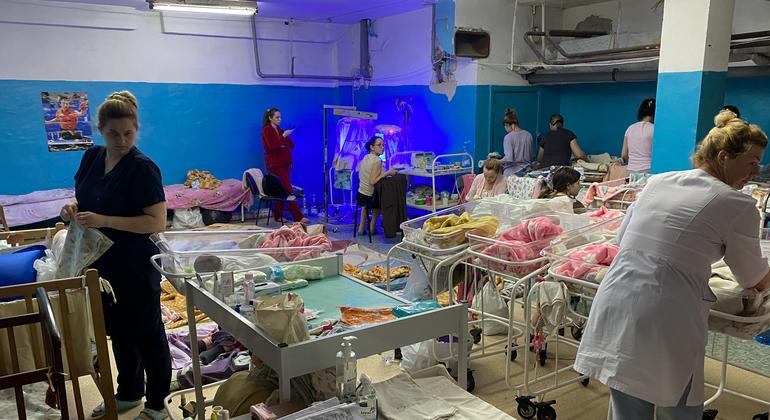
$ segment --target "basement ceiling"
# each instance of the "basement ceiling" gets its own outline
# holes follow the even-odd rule
[[[314,21],[329,21],[337,23],[354,23],[365,18],[375,19],[407,12],[419,9],[433,3],[433,0],[265,0],[258,2],[259,11],[258,15],[262,17],[289,18]],[[81,3],[130,7],[140,10],[150,10],[145,0],[57,0],[72,3]]]

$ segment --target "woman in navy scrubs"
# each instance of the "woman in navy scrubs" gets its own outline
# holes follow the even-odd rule
[[[94,146],[85,153],[75,177],[76,185],[76,201],[64,206],[61,213],[63,219],[86,227],[97,228],[114,242],[113,246],[91,266],[112,285],[117,303],[113,303],[112,299],[104,299],[103,304],[107,333],[111,338],[118,373],[116,398],[119,411],[124,412],[142,403],[142,397],[146,396],[145,408],[137,419],[162,419],[167,417],[163,410],[163,401],[169,392],[171,373],[170,353],[160,313],[160,275],[150,264],[149,258],[158,251],[149,238],[149,234],[165,230],[166,221],[165,199],[160,170],[154,162],[135,147],[137,133],[139,126],[136,98],[128,91],[112,93],[98,109],[98,128],[104,138],[105,146]],[[104,403],[94,409],[93,416],[99,416],[104,410]]]

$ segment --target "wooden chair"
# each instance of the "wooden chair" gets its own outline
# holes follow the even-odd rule
[[[0,319],[0,331],[6,329],[11,356],[12,374],[0,377],[0,389],[16,387],[17,410],[21,406],[19,418],[26,418],[23,414],[23,400],[20,406],[20,386],[25,384],[48,380],[48,374],[51,373],[51,382],[58,394],[57,401],[62,411],[62,418],[68,418],[68,404],[64,387],[65,372],[62,361],[67,360],[70,372],[77,372],[72,336],[74,329],[83,329],[83,325],[70,325],[68,316],[71,312],[67,296],[69,290],[81,290],[85,287],[87,304],[91,308],[73,308],[74,311],[85,311],[92,316],[98,363],[93,378],[105,402],[106,408],[104,419],[118,419],[112,379],[111,364],[107,346],[105,324],[102,309],[99,275],[96,270],[89,269],[84,276],[20,285],[0,287],[0,298],[23,297],[27,313]],[[19,357],[16,353],[16,343],[19,331],[14,334],[13,326],[29,325],[31,330],[30,339],[33,348],[44,348],[44,356],[42,361],[37,351],[27,356],[34,359],[34,369],[27,372],[19,372]],[[72,381],[77,417],[82,420],[85,416],[78,374],[67,377]],[[44,306],[49,305],[48,294],[53,292],[58,300],[60,319],[50,327],[44,324],[53,318],[53,310]],[[37,323],[43,323],[42,342],[41,335],[37,333]],[[33,297],[38,300],[39,312],[34,312]],[[55,354],[58,348],[59,354],[58,358]]]
[[[0,205],[0,225],[2,225],[2,231],[10,231],[10,226],[9,226],[5,216],[3,207],[4,206]]]
[[[61,336],[45,289],[41,287],[36,289],[35,294],[38,304],[38,312],[4,318],[0,318],[0,329],[6,329],[10,346],[13,370],[12,374],[0,376],[0,389],[14,388],[17,408],[17,414],[20,419],[26,419],[26,410],[22,386],[39,382],[48,382],[53,389],[55,401],[53,405],[61,411],[61,417],[65,420],[69,419],[69,415],[64,375],[65,375],[61,350],[62,346]],[[42,327],[42,338],[45,351],[45,365],[37,369],[21,372],[19,365],[14,328],[27,325],[32,325],[40,323]]]
[[[59,222],[52,228],[32,229],[28,230],[10,231],[0,231],[0,240],[6,240],[13,247],[40,242],[45,242],[49,244],[55,234],[66,227],[63,223]]]

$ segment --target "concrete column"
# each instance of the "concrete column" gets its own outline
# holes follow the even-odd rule
[[[734,0],[666,0],[664,9],[659,70],[657,84],[655,126],[653,145],[652,172],[657,173],[675,170],[684,170],[692,167],[689,159],[697,144],[713,125],[713,118],[723,104],[733,18]]]

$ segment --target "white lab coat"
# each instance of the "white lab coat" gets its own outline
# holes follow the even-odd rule
[[[767,260],[762,257],[758,238],[759,218],[754,199],[737,191],[700,169],[666,173],[653,177],[628,212],[619,232],[620,250],[597,292],[575,364],[576,371],[595,378],[614,389],[663,407],[676,406],[691,379],[692,386],[686,402],[690,406],[702,404],[705,347],[707,339],[709,308],[716,299],[708,286],[711,264],[724,257],[740,284],[746,288],[754,287],[768,272]]]

